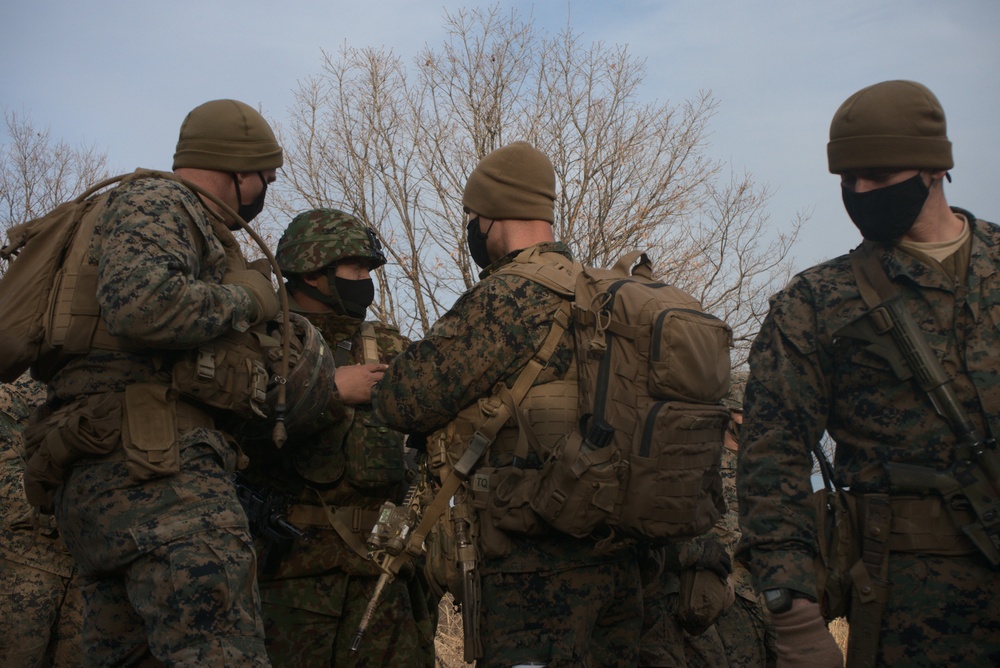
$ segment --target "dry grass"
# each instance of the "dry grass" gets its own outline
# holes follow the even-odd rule
[[[829,627],[830,631],[845,657],[846,664],[847,645],[849,626],[845,617],[841,617],[830,622]]]
[[[439,618],[435,643],[438,668],[467,668],[473,665],[465,662],[463,655],[463,634],[461,613],[456,611],[450,594],[446,594],[442,599],[439,608]],[[846,662],[848,632],[849,628],[845,618],[838,618],[829,623],[829,629],[844,654]]]
[[[464,668],[474,665],[464,662],[464,645],[462,619],[461,613],[456,611],[451,594],[445,594],[439,605],[439,616],[435,644],[436,655],[438,668]]]

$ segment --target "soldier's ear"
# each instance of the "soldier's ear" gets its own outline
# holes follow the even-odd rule
[[[318,289],[328,287],[328,280],[325,272],[315,271],[300,274],[299,280],[305,284]]]

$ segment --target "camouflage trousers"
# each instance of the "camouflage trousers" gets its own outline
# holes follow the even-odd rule
[[[485,657],[476,664],[478,668],[504,667],[526,663],[542,663],[551,668],[569,667],[608,668],[636,666],[642,607],[640,580],[637,561],[633,558],[565,569],[523,573],[488,573],[481,577],[481,636]]]
[[[123,459],[79,461],[56,495],[56,517],[61,536],[78,564],[85,612],[83,639],[85,666],[142,665],[203,666],[212,665],[268,666],[255,579],[256,558],[245,517],[231,482],[232,461],[220,461],[226,454],[206,443],[196,443],[181,450],[181,471],[177,474],[143,482],[133,482]]]
[[[345,667],[368,668],[396,667],[403,668],[431,668],[435,665],[434,642],[437,609],[430,610],[426,589],[416,577],[395,580],[384,587],[378,604],[356,652],[350,649],[351,642],[374,591],[378,578],[335,573],[326,575],[266,581],[260,583],[267,650],[273,666],[295,668]]]
[[[712,668],[725,667],[727,662],[725,649],[715,624],[698,636],[691,636],[681,626],[677,618],[680,595],[664,586],[672,575],[664,572],[664,577],[645,589],[643,596],[643,616],[641,637],[639,643],[639,665],[643,668]]]
[[[930,667],[935,666],[989,667],[1000,666],[1000,573],[978,555],[963,557],[944,557],[893,552],[889,559],[889,596],[881,626],[878,666]]]
[[[79,584],[76,578],[63,577],[29,565],[0,558],[0,632],[0,666],[11,668],[50,666],[57,668],[69,668],[82,665],[81,629],[83,618]]]
[[[733,605],[720,616],[714,627],[724,650],[729,668],[774,668],[777,660],[775,645],[777,635],[767,619],[768,614],[759,598],[749,599],[738,595]]]

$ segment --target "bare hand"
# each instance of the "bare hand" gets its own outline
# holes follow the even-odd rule
[[[348,405],[360,405],[370,403],[371,387],[382,378],[387,367],[385,364],[359,364],[339,367],[335,371],[335,384],[343,402]]]

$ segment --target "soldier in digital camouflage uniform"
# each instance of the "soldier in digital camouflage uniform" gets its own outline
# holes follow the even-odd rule
[[[357,651],[350,651],[351,641],[376,586],[380,570],[367,556],[365,544],[383,501],[401,502],[409,477],[404,461],[404,436],[376,421],[370,406],[370,390],[388,362],[409,343],[396,328],[379,322],[365,322],[365,314],[375,295],[370,273],[387,262],[375,232],[348,213],[332,209],[315,209],[295,216],[282,236],[275,255],[287,281],[291,310],[309,318],[335,352],[337,394],[323,417],[329,425],[315,435],[291,441],[269,457],[252,456],[246,476],[256,487],[280,494],[291,502],[286,514],[290,522],[309,532],[308,540],[298,540],[272,562],[265,541],[262,554],[263,571],[259,577],[268,652],[274,666],[433,667],[436,602],[431,603],[421,579],[410,573],[396,578],[386,586]]]
[[[24,455],[22,431],[31,409],[45,400],[45,387],[25,374],[13,383],[0,385],[0,529],[0,665],[10,668],[50,665],[58,668],[82,665],[81,637],[82,603],[73,560],[60,539],[53,518],[40,513],[25,500],[23,481]]]
[[[752,348],[737,479],[746,559],[773,613],[780,665],[840,666],[841,655],[826,627],[818,603],[813,559],[819,530],[811,498],[812,447],[826,430],[836,443],[834,478],[860,509],[854,513],[864,545],[862,582],[857,581],[850,616],[849,665],[861,664],[854,652],[877,644],[872,663],[881,666],[1000,666],[1000,580],[997,570],[966,536],[961,527],[976,521],[966,504],[947,508],[934,489],[899,491],[888,483],[887,464],[899,462],[940,471],[971,457],[913,377],[898,377],[889,362],[896,344],[871,345],[858,320],[868,311],[848,255],[808,268],[771,299],[771,309]],[[942,106],[928,88],[911,81],[886,81],[863,89],[848,98],[833,116],[828,147],[829,170],[841,177],[844,206],[887,276],[950,378],[961,407],[981,435],[1000,435],[1000,228],[946,203],[943,182],[953,162]],[[885,608],[875,621],[858,619],[882,600]],[[886,569],[873,574],[868,565]]]
[[[221,425],[234,416],[229,410],[210,410],[169,390],[174,366],[197,358],[199,346],[212,346],[276,315],[278,306],[270,278],[247,267],[231,228],[237,224],[219,205],[166,178],[139,178],[115,188],[101,206],[88,257],[97,265],[96,296],[106,341],[71,359],[50,377],[50,416],[25,431],[28,446],[39,435],[25,475],[26,489],[47,489],[48,461],[65,462],[65,481],[55,487],[54,506],[58,529],[79,567],[85,610],[83,640],[85,665],[268,665],[255,578],[256,559],[248,525],[231,480],[240,456]],[[268,185],[282,162],[282,151],[265,119],[249,105],[232,100],[214,100],[192,110],[182,124],[173,163],[174,172],[210,192],[249,221],[261,210]],[[87,448],[108,454],[67,459],[62,449]]]
[[[555,170],[546,156],[524,141],[497,149],[482,159],[470,176],[463,195],[470,253],[482,271],[480,279],[426,334],[393,361],[372,395],[377,414],[395,429],[428,434],[454,424],[461,414],[478,413],[479,399],[490,397],[496,384],[510,385],[541,346],[563,299],[530,279],[497,272],[525,248],[570,259],[569,247],[553,240]],[[633,548],[598,555],[592,541],[575,539],[543,528],[530,534],[501,531],[486,514],[479,515],[479,531],[493,534],[490,541],[481,538],[481,638],[484,656],[479,666],[508,666],[533,662],[556,666],[635,666],[642,609],[637,558]],[[564,332],[545,368],[541,371],[526,401],[552,383],[563,382],[574,363],[572,335]],[[480,463],[501,472],[512,467],[519,428],[509,422],[500,432]],[[547,424],[548,439],[568,433],[572,424]],[[539,468],[544,454],[531,450],[522,466]]]

